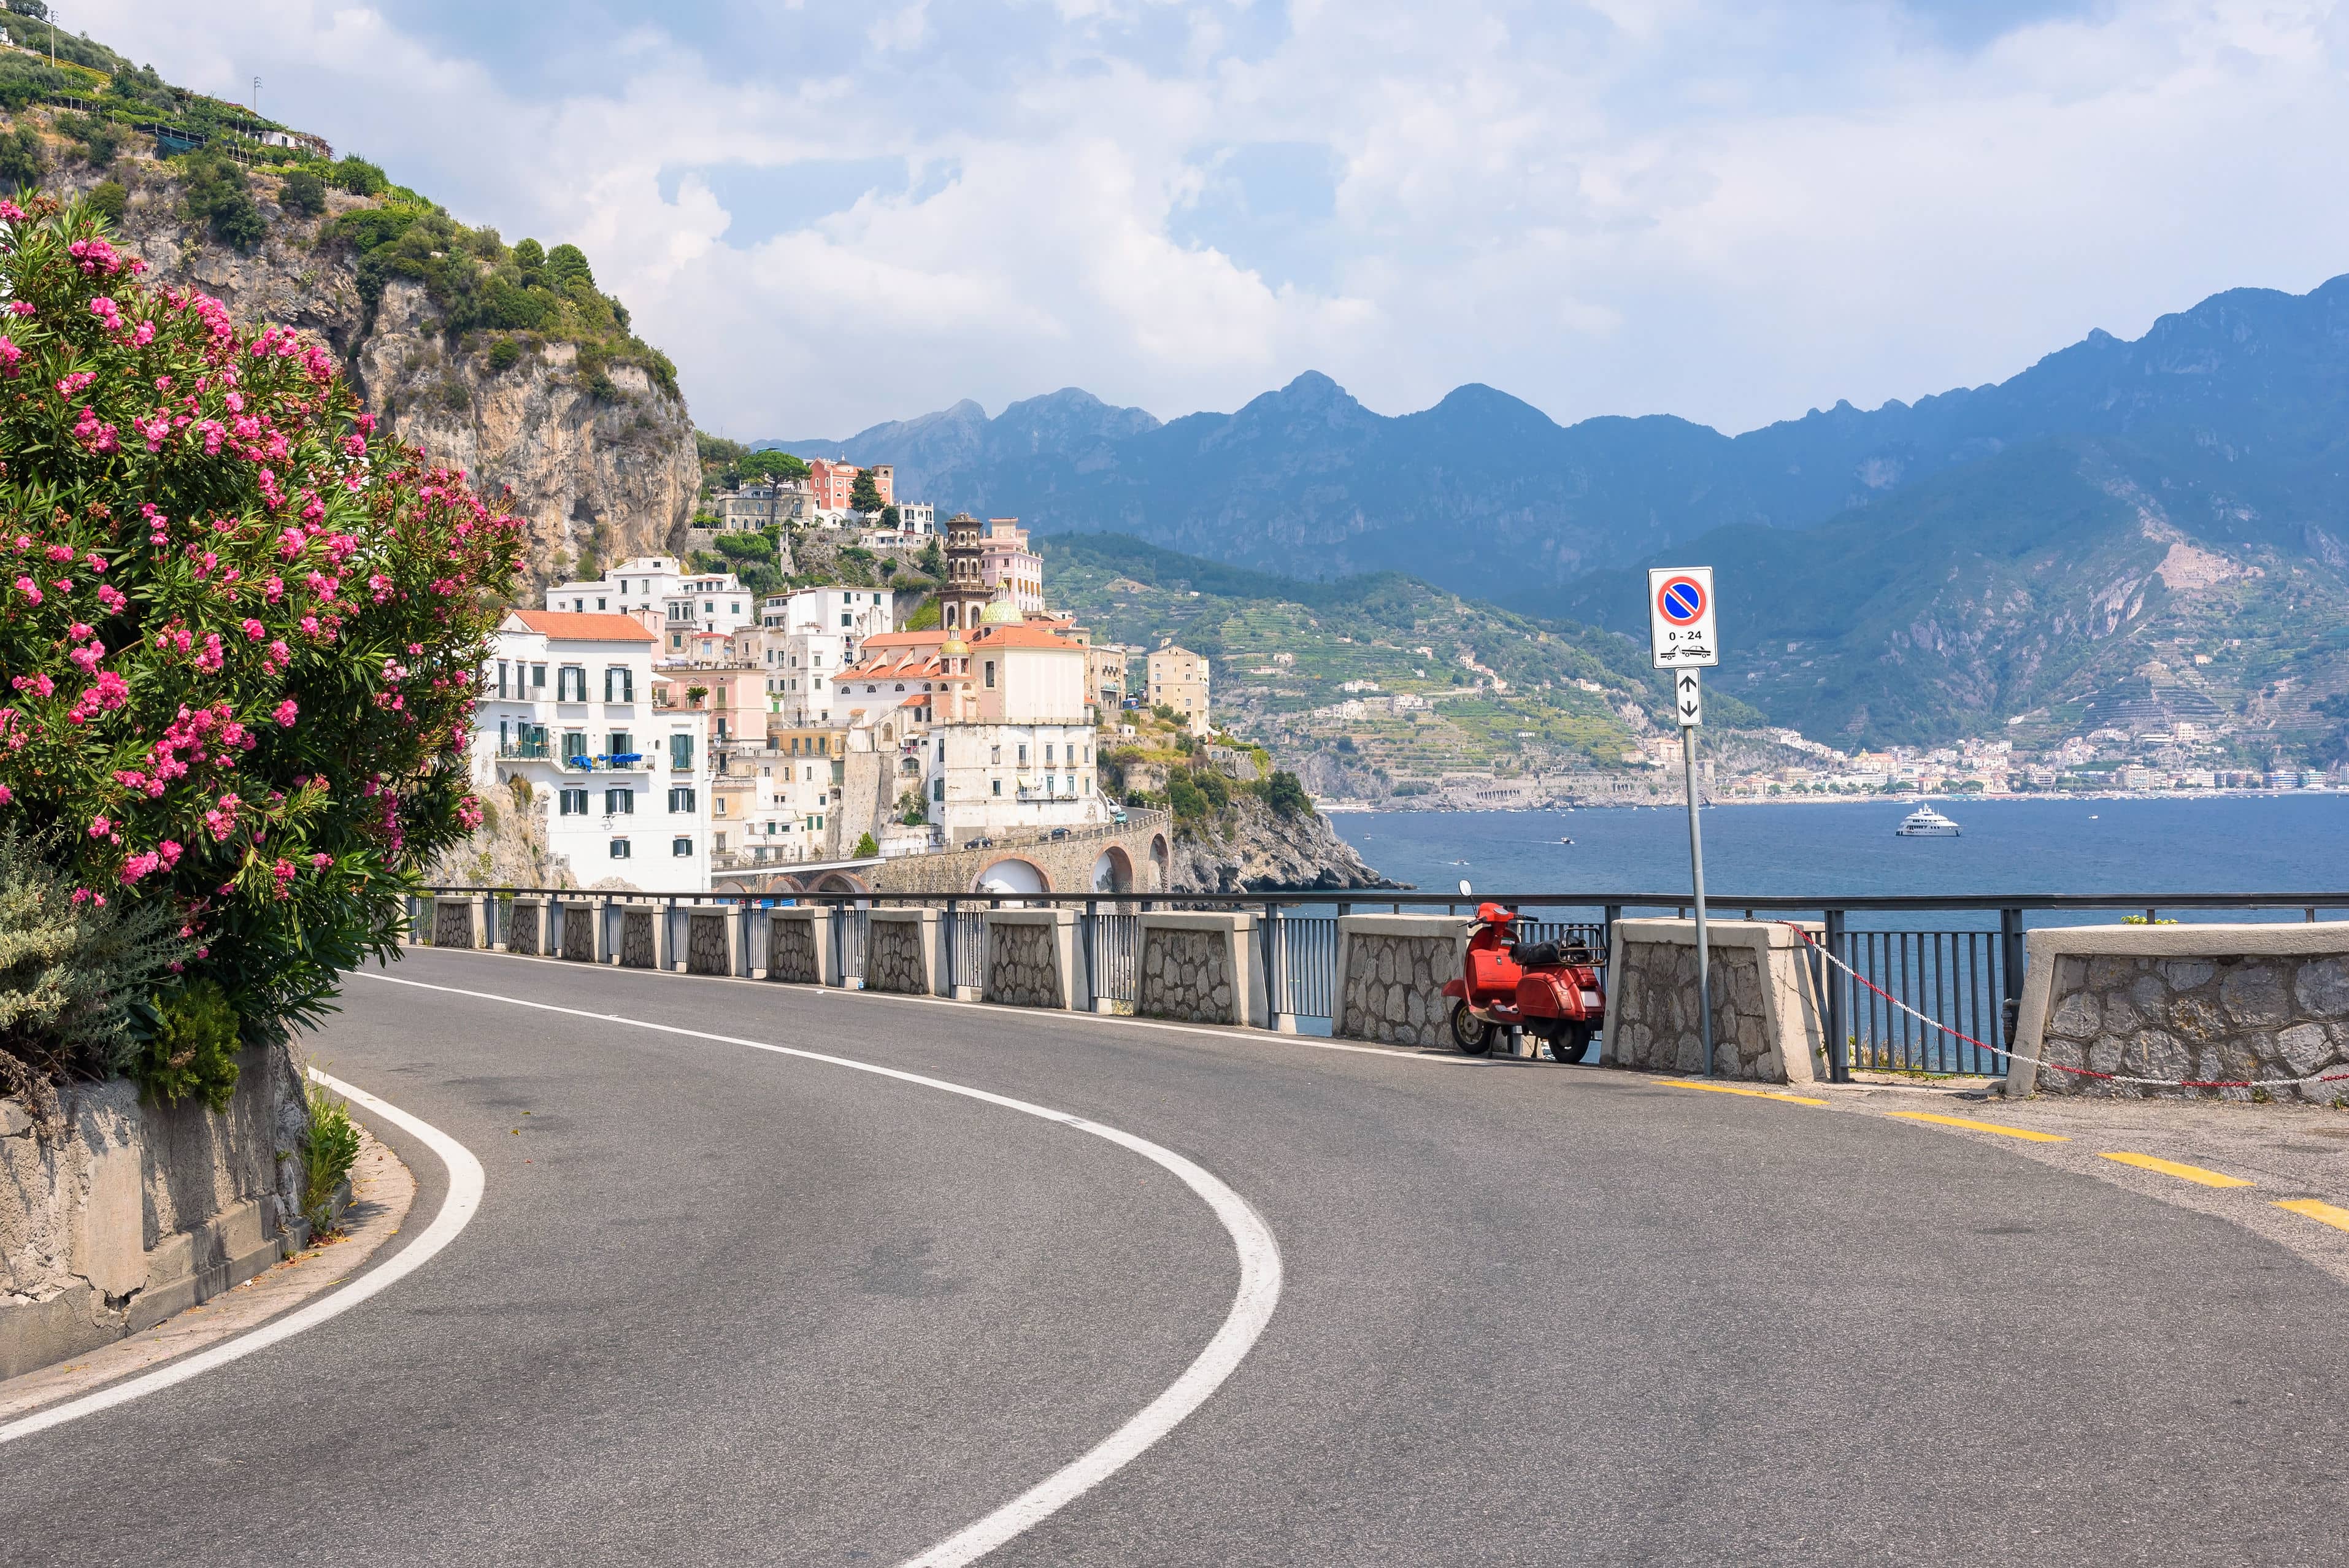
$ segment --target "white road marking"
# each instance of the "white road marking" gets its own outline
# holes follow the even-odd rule
[[[868,989],[749,979],[738,976],[696,975],[672,971],[598,964],[587,968],[592,974],[683,981],[698,985],[715,982],[833,998],[868,998],[878,1001],[1019,1014],[1061,1022],[1087,1022],[1195,1035],[1254,1045],[1292,1046],[1449,1067],[1501,1067],[1524,1058],[1476,1057],[1450,1053],[1431,1056],[1412,1047],[1348,1043],[1301,1034],[1291,1035],[1259,1029],[1242,1030],[1069,1009],[1047,1009]],[[511,954],[496,949],[448,949],[447,954],[557,965],[579,963],[554,957]]]
[[[341,1287],[248,1333],[121,1383],[0,1425],[0,1443],[14,1440],[173,1386],[285,1340],[356,1306],[418,1269],[454,1240],[478,1211],[486,1186],[483,1168],[469,1150],[441,1130],[363,1090],[312,1068],[309,1077],[369,1113],[404,1130],[429,1148],[449,1171],[449,1190],[438,1213],[421,1234],[389,1259]]]
[[[1282,1284],[1282,1261],[1277,1242],[1266,1222],[1239,1194],[1213,1174],[1178,1153],[1119,1129],[1036,1104],[939,1078],[833,1055],[603,1013],[359,971],[366,978],[801,1058],[931,1088],[1081,1130],[1137,1153],[1170,1172],[1206,1202],[1229,1233],[1238,1256],[1241,1278],[1230,1308],[1216,1333],[1183,1375],[1104,1441],[1009,1502],[906,1563],[900,1568],[961,1568],[999,1547],[1110,1477],[1165,1436],[1207,1399],[1246,1357],[1276,1310]]]

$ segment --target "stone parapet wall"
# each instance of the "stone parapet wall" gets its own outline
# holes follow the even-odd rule
[[[687,913],[688,933],[686,971],[692,975],[731,977],[737,974],[737,940],[742,921],[736,910],[693,910]]]
[[[1460,977],[1469,922],[1452,915],[1346,915],[1339,919],[1334,1033],[1342,1037],[1392,1044],[1431,1046],[1451,1044],[1446,1016],[1451,1001],[1441,994],[1444,983]]]
[[[926,995],[935,994],[933,962],[936,953],[938,917],[936,911],[918,909],[898,910],[872,910],[868,917],[864,980],[867,989],[893,994]]]
[[[1809,1084],[1825,1075],[1824,997],[1801,936],[1781,922],[1707,922],[1714,1077],[1750,1081]],[[1692,920],[1622,920],[1615,923],[1610,946],[1601,1066],[1677,1073],[1705,1071]]]
[[[1135,1011],[1139,1016],[1243,1026],[1264,1017],[1263,976],[1256,957],[1257,920],[1250,913],[1150,913],[1140,916]]]
[[[2194,1089],[2120,1084],[2060,1068],[2185,1082],[2293,1079],[2349,1071],[2349,923],[2259,925],[2097,926],[2037,930],[2026,934],[2027,970],[2007,1093],[2143,1097],[2171,1095],[2349,1104],[2349,1076],[2339,1081]]]
[[[816,985],[824,984],[830,965],[830,911],[814,908],[769,910],[767,979],[786,983]]]
[[[480,945],[481,927],[477,918],[478,896],[438,897],[431,901],[432,921],[430,944],[436,947],[474,948]]]
[[[1074,912],[1062,909],[991,910],[987,913],[982,1000],[1009,1006],[1062,1009],[1074,1007]]]
[[[566,960],[580,962],[596,962],[599,945],[597,927],[601,911],[592,906],[567,903],[563,909],[560,956]]]
[[[535,956],[542,955],[546,949],[541,936],[545,928],[546,905],[543,900],[518,897],[512,901],[504,934],[506,951],[516,954]]]
[[[622,967],[648,968],[667,968],[664,911],[659,905],[620,905],[621,935],[619,963]]]
[[[308,1124],[300,1070],[289,1047],[247,1049],[227,1112],[217,1115],[197,1102],[171,1108],[141,1105],[135,1083],[67,1086],[61,1093],[62,1124],[44,1130],[21,1101],[0,1099],[0,1378],[16,1376],[139,1331],[254,1277],[301,1242],[299,1163],[292,1155]]]

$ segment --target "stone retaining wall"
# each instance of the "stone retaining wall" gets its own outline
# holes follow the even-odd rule
[[[2025,937],[2029,963],[2007,1092],[2135,1097],[2174,1095],[2349,1104],[2349,1081],[2194,1090],[2125,1085],[2060,1070],[2063,1066],[2126,1076],[2184,1081],[2288,1079],[2349,1070],[2349,925],[2296,923],[2277,925],[2103,926],[2030,931]]]
[[[1429,1046],[1451,1044],[1447,1021],[1450,1000],[1442,995],[1443,985],[1460,976],[1469,923],[1462,916],[1391,915],[1345,915],[1339,920],[1335,1035],[1383,1043]]]
[[[279,1260],[286,1243],[302,1244],[299,1162],[291,1156],[308,1123],[300,1072],[290,1047],[243,1051],[238,1083],[223,1115],[193,1102],[171,1109],[141,1106],[136,1084],[69,1085],[60,1091],[64,1124],[45,1137],[22,1102],[0,1099],[0,1379],[32,1370],[139,1331],[245,1281]]]
[[[1713,1076],[1726,1078],[1778,1083],[1813,1083],[1825,1074],[1824,1001],[1800,935],[1778,921],[1708,921],[1709,975],[1713,1008]],[[1702,1073],[1705,1066],[1700,1023],[1693,920],[1621,920],[1615,923],[1607,977],[1608,1010],[1600,1065],[1672,1073]]]

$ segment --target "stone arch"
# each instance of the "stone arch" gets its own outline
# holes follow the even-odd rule
[[[1096,892],[1127,893],[1134,891],[1134,870],[1131,858],[1121,845],[1111,844],[1096,857],[1092,872],[1092,890]]]
[[[1167,891],[1171,886],[1171,855],[1169,842],[1164,833],[1156,833],[1152,836],[1149,854],[1157,882],[1156,891]]]
[[[975,881],[973,892],[1014,895],[1046,893],[1051,892],[1050,880],[1040,867],[1027,860],[1016,857],[1006,857],[990,863]]]
[[[835,871],[824,874],[805,891],[820,893],[862,893],[870,891],[862,880],[849,872]]]

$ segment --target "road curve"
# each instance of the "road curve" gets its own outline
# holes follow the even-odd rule
[[[2225,1223],[1925,1127],[1666,1088],[1628,1074],[1371,1052],[918,1001],[616,973],[481,954],[411,952],[393,973],[450,991],[358,978],[315,1051],[323,1067],[455,1136],[489,1171],[480,1215],[429,1264],[337,1318],[195,1379],[0,1448],[0,1524],[16,1563],[903,1563],[988,1514],[1110,1436],[1184,1375],[1230,1313],[1239,1266],[1218,1218],[1164,1168],[1070,1127],[872,1074],[633,1026],[627,1018],[846,1057],[1038,1103],[1163,1144],[1228,1183],[1270,1225],[1286,1271],[1278,1313],[1221,1388],[1155,1446],[987,1558],[989,1564],[2321,1561],[2336,1548],[2349,1432],[2340,1284],[2271,1243]],[[378,1128],[418,1171],[419,1223],[443,1198],[442,1169],[396,1129]],[[616,1016],[554,1016],[463,991]]]

